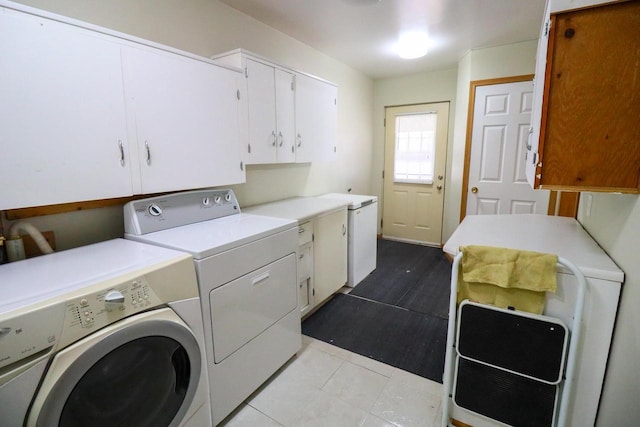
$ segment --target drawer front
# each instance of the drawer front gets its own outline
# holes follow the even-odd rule
[[[252,339],[259,335],[293,310],[297,309],[298,303],[298,295],[296,275],[296,254],[291,254],[211,291],[209,295],[215,363],[220,363],[227,357]]]
[[[306,222],[298,226],[298,236],[299,238],[298,245],[301,246],[312,241],[313,231],[313,227],[311,221]]]
[[[311,277],[312,273],[313,260],[312,247],[311,245],[307,245],[300,248],[298,255],[298,280],[299,282],[306,279]]]

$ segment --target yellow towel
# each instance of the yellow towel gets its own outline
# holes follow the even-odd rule
[[[545,292],[556,292],[556,269],[557,259],[556,255],[502,248],[471,245],[459,248],[463,253],[458,280],[458,303],[465,299],[504,308],[511,307],[524,311],[541,314],[544,308]]]

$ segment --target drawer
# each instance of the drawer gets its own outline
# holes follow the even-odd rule
[[[298,226],[298,234],[299,240],[298,245],[301,246],[312,241],[313,231],[313,227],[311,221],[306,222]]]
[[[312,277],[313,256],[312,249],[312,245],[308,244],[299,248],[298,257],[298,282],[306,279]]]

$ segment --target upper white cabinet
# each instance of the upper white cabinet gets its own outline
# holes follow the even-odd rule
[[[527,178],[534,188],[577,191],[598,191],[640,193],[640,145],[637,140],[640,129],[640,91],[636,90],[640,66],[640,3],[636,1],[600,2],[585,0],[550,0],[547,4],[538,50],[535,81],[531,139],[527,148]]]
[[[222,67],[207,59],[34,9],[1,2],[0,14],[0,147],[4,161],[3,172],[12,180],[3,188],[0,209],[28,207],[240,183],[246,180],[241,150],[243,116],[240,101],[245,94],[244,77],[240,70]]]
[[[15,208],[132,195],[129,146],[128,140],[119,43],[107,38],[97,36],[91,31],[8,9],[0,9],[0,145],[4,183],[0,200],[0,209]]]
[[[245,160],[249,164],[278,163],[295,162],[294,131],[294,103],[293,74],[258,61],[247,59],[246,64],[248,107],[249,139],[247,144]]]
[[[336,144],[337,102],[337,87],[331,84],[300,73],[296,77],[295,91],[296,111],[296,162],[310,162],[314,160],[332,160],[337,150]]]
[[[217,62],[245,69],[247,96],[245,110],[248,117],[248,136],[244,157],[247,164],[281,163],[297,162],[302,163],[333,160],[337,149],[337,87],[331,83],[272,62],[240,49],[213,57]]]
[[[244,181],[244,170],[241,164],[238,85],[241,74],[209,63],[147,47],[126,47],[123,52],[125,75],[125,89],[134,118],[140,176],[140,183],[133,182],[141,194],[229,184]]]

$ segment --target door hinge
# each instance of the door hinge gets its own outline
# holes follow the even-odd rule
[[[545,36],[546,38],[549,34],[551,23],[548,19],[545,23],[544,37]]]
[[[242,160],[240,163],[240,170],[243,171],[244,171],[244,166]]]
[[[385,177],[385,172],[383,169],[382,174],[382,179],[386,178]]]
[[[380,227],[382,230],[383,224],[383,219],[381,219],[380,223]]]
[[[245,70],[245,78],[248,78],[248,67],[245,67],[244,72]]]
[[[383,121],[383,127],[386,127],[386,118],[384,118]]]
[[[337,98],[334,98],[334,105],[337,105]]]
[[[240,100],[240,92],[238,88],[237,92],[236,96],[237,94],[237,99]]]
[[[312,291],[312,295],[315,296],[315,288],[313,288]]]
[[[312,234],[312,242],[316,241],[315,240],[315,236],[313,232]]]
[[[294,75],[292,78],[291,86],[291,90],[293,91],[295,90],[296,78]]]
[[[252,145],[248,144],[248,153],[251,153],[251,146]]]

